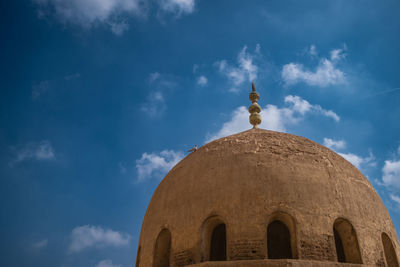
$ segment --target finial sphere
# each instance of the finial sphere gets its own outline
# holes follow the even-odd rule
[[[249,122],[253,125],[253,128],[258,128],[258,125],[261,124],[262,118],[261,120],[261,116],[259,113],[261,112],[261,108],[258,104],[257,102],[259,98],[259,94],[256,91],[254,83],[252,83],[252,91],[249,95],[249,98],[252,103],[248,109],[250,114],[249,118]]]

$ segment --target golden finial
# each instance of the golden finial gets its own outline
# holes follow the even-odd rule
[[[258,104],[257,102],[259,98],[259,94],[256,91],[254,83],[252,83],[252,91],[249,95],[249,98],[252,103],[249,108],[248,110],[250,114],[249,119],[250,123],[253,125],[253,129],[256,129],[261,122],[261,116],[259,113],[261,112],[261,108]]]

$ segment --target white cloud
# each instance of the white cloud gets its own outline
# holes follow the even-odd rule
[[[343,140],[335,140],[328,138],[324,138],[323,141],[324,146],[325,146],[332,149],[338,149],[338,150],[346,148],[346,142]]]
[[[230,91],[234,92],[238,92],[239,90],[238,86],[242,85],[245,81],[252,82],[257,79],[258,70],[258,66],[254,62],[256,58],[257,58],[259,54],[260,47],[261,46],[257,45],[254,54],[252,54],[247,51],[247,46],[244,46],[242,50],[239,53],[237,57],[237,66],[229,65],[226,60],[222,60],[215,63],[218,68],[219,72],[226,76],[232,85]]]
[[[375,167],[376,165],[375,157],[372,152],[373,151],[369,151],[369,155],[365,157],[360,156],[353,153],[342,153],[337,151],[337,150],[341,150],[346,148],[346,142],[343,140],[336,140],[328,138],[324,138],[323,141],[324,146],[333,149],[333,150],[352,164],[359,169],[364,169],[367,167]]]
[[[400,206],[400,197],[396,196],[397,195],[390,194],[390,196],[391,200],[395,202],[396,203],[399,208]]]
[[[161,10],[176,14],[178,16],[189,14],[193,13],[195,9],[195,0],[159,0],[159,3]]]
[[[383,173],[382,180],[385,185],[389,187],[393,187],[397,189],[400,189],[400,160],[396,161],[397,160],[386,160],[384,166],[382,170]]]
[[[208,79],[204,76],[203,75],[199,77],[198,76],[197,83],[199,86],[206,86],[208,83]]]
[[[329,117],[333,119],[338,122],[339,120],[340,122],[340,117],[334,112],[330,110],[326,110],[324,109],[319,105],[311,105],[308,101],[301,98],[302,97],[289,95],[285,97],[285,103],[290,103],[294,106],[291,107],[291,111],[300,113],[302,115],[311,111],[315,113],[320,114],[324,116]]]
[[[309,85],[314,86],[325,87],[331,85],[343,84],[346,83],[346,77],[343,71],[339,70],[336,66],[337,62],[338,62],[345,57],[344,50],[346,49],[333,49],[331,53],[330,59],[325,58],[321,58],[318,65],[314,71],[307,70],[302,64],[298,63],[290,63],[283,66],[281,74],[283,80],[286,86],[294,85],[298,83],[303,82]],[[312,46],[309,53],[315,56],[316,52],[316,48]]]
[[[47,13],[54,13],[57,19],[66,24],[72,24],[80,26],[84,28],[89,29],[100,24],[109,25],[111,30],[114,32],[120,33],[122,29],[118,30],[113,29],[113,25],[121,24],[121,17],[132,15],[137,16],[143,15],[144,11],[143,7],[144,1],[138,0],[57,0],[53,1],[49,0],[32,0],[37,3],[42,14]]]
[[[340,119],[338,115],[332,111],[323,109],[321,106],[312,104],[298,96],[289,95],[285,97],[285,103],[288,107],[279,108],[274,105],[268,105],[264,108],[262,110],[260,114],[262,118],[262,122],[259,127],[261,128],[278,131],[286,131],[286,126],[293,125],[304,119],[307,114],[311,114],[320,115],[332,118],[336,121]],[[230,121],[224,123],[220,130],[213,134],[208,135],[206,143],[213,140],[249,129],[251,126],[249,123],[249,113],[246,107],[242,106],[233,111]]]
[[[154,176],[162,177],[164,175],[183,158],[184,154],[182,152],[178,152],[173,150],[164,150],[159,153],[143,153],[140,159],[136,160],[136,166],[138,177],[138,181],[140,182],[150,178]]]
[[[362,169],[368,166],[374,166],[376,165],[375,158],[371,151],[370,150],[369,155],[370,156],[364,157],[351,153],[337,153],[351,163],[356,167],[359,169]]]
[[[347,46],[345,45],[342,47],[344,48],[334,49],[330,52],[330,59],[333,61],[337,61],[345,58],[346,56],[345,51],[347,50]]]
[[[47,15],[51,15],[64,24],[76,25],[86,29],[90,29],[99,25],[108,26],[113,33],[119,36],[129,29],[129,25],[125,20],[130,17],[140,18],[146,16],[152,1],[148,0],[32,0],[38,7],[38,13],[39,17],[43,17]],[[157,0],[159,9],[167,13],[171,13],[177,16],[186,15],[192,13],[195,9],[195,0]]]
[[[96,266],[97,267],[121,267],[121,265],[114,264],[113,265],[112,260],[106,259],[108,260],[103,260],[99,262]]]
[[[100,226],[84,225],[85,226],[80,226],[73,229],[71,235],[71,242],[69,247],[69,251],[75,253],[80,252],[85,249],[93,247],[115,246],[115,247],[128,245],[130,241],[130,235],[117,232],[110,229],[104,229]]]
[[[16,163],[21,162],[27,160],[50,160],[55,158],[55,153],[53,147],[52,147],[50,142],[46,140],[44,140],[40,142],[32,142],[25,145],[14,148],[13,149],[15,156],[13,163]]]

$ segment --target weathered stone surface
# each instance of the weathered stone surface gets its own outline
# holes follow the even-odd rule
[[[285,259],[281,260],[257,260],[237,261],[215,262],[206,262],[198,264],[192,265],[190,267],[290,267],[288,266],[297,267],[346,267],[375,266],[373,265],[366,265],[342,263],[332,262],[314,261],[306,260],[288,260]]]
[[[257,129],[254,129],[211,142],[185,158],[168,173],[155,191],[144,218],[139,242],[141,249],[139,255],[141,267],[151,267],[156,238],[163,228],[168,228],[171,233],[171,266],[181,266],[189,260],[197,264],[207,258],[202,244],[204,223],[208,218],[215,216],[226,224],[227,252],[227,260],[242,260],[267,258],[266,236],[268,223],[276,217],[292,225],[291,230],[294,257],[303,261],[282,261],[272,265],[263,265],[263,261],[257,261],[259,265],[246,265],[243,261],[219,263],[206,263],[195,266],[352,266],[350,265],[338,265],[333,237],[333,225],[336,219],[345,218],[352,225],[357,236],[362,262],[367,265],[379,265],[384,264],[381,235],[384,231],[393,242],[396,253],[400,255],[398,239],[390,217],[381,200],[367,179],[352,165],[333,151],[305,138],[289,134]],[[320,262],[322,265],[302,265],[305,260]]]

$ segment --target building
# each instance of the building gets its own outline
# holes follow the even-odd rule
[[[253,129],[213,141],[187,156],[168,173],[155,191],[144,218],[138,247],[136,267],[199,266],[258,266],[398,266],[399,244],[392,221],[384,205],[375,190],[359,170],[333,151],[308,139],[290,134],[258,129],[261,108],[257,105],[258,95],[254,88],[249,98],[253,102],[249,109]]]

